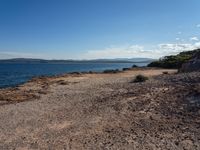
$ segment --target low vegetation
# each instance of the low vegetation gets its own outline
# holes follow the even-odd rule
[[[131,68],[123,68],[122,70],[124,71],[131,70]]]
[[[133,81],[131,82],[134,83],[140,82],[144,82],[149,79],[147,78],[149,77],[147,77],[143,75],[137,75]]]
[[[121,71],[118,69],[110,69],[108,70],[104,70],[103,73],[117,73]]]
[[[160,59],[157,61],[155,61],[149,64],[148,67],[158,67],[172,69],[177,69],[181,68],[182,64],[190,60],[194,54],[198,52],[199,50],[200,52],[200,49],[197,49],[197,50],[182,52],[177,55],[173,55],[164,57],[165,58]]]
[[[134,64],[132,67],[133,68],[137,68],[138,66]]]
[[[169,72],[165,71],[164,70],[163,74],[169,74]]]

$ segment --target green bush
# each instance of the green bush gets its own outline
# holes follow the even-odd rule
[[[164,71],[163,74],[169,74],[169,72],[168,71]]]
[[[121,71],[118,69],[114,69],[116,70],[109,69],[111,70],[104,70],[103,73],[117,73]]]
[[[131,68],[123,68],[122,70],[124,71],[131,70]]]
[[[134,64],[132,67],[133,68],[137,68],[138,66]]]
[[[149,79],[147,78],[149,77],[147,77],[143,75],[137,75],[133,81],[131,82],[135,83],[140,82],[144,82]]]

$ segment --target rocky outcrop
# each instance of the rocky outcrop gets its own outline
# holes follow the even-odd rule
[[[179,71],[182,72],[189,72],[200,71],[200,50],[198,51],[194,54],[194,55],[191,60],[190,60],[186,63],[184,63]]]

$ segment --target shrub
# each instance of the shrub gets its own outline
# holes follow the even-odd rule
[[[164,71],[163,74],[169,74],[169,72],[168,71]]]
[[[120,72],[119,69],[114,69],[116,70],[111,69],[109,70],[104,70],[103,73],[116,73]]]
[[[80,72],[72,72],[68,74],[80,75],[82,73]]]
[[[124,68],[121,70],[125,71],[130,70],[130,68]]]
[[[88,72],[91,74],[92,74],[96,72],[90,71]]]
[[[138,66],[134,64],[132,67],[133,68],[137,68]]]
[[[149,77],[147,77],[143,75],[137,75],[133,81],[131,81],[135,83],[138,82],[144,82],[149,79],[147,78]]]
[[[167,71],[163,71],[163,74],[169,74],[169,72]]]

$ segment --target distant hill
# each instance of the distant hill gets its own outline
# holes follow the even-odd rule
[[[183,64],[189,61],[196,53],[200,51],[200,49],[197,49],[195,50],[182,52],[176,55],[166,56],[165,57],[158,60],[159,61],[154,61],[149,64],[148,67],[157,67],[166,68],[173,69],[177,69],[181,68],[182,64]]]
[[[16,58],[14,59],[10,59],[0,60],[0,63],[26,63],[24,64],[31,63],[149,63],[153,61],[154,61],[154,59],[146,58],[134,58],[128,59],[124,58],[108,59],[103,59],[87,60],[50,60],[38,59],[22,58]]]

